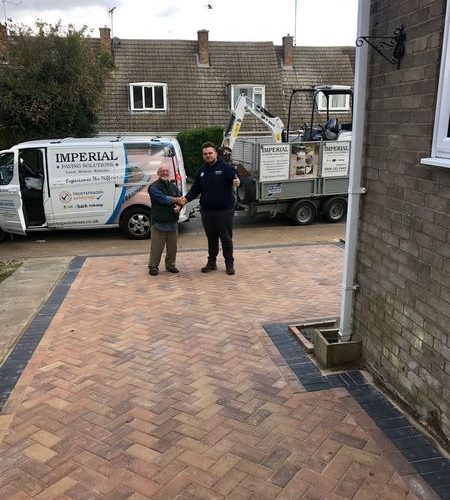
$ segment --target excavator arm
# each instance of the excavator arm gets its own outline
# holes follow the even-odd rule
[[[264,108],[253,101],[245,95],[241,94],[236,103],[235,109],[232,112],[231,116],[224,134],[224,138],[221,145],[222,154],[227,161],[230,156],[241,127],[246,111],[252,114],[269,128],[273,138],[276,143],[281,143],[284,129],[284,125],[280,118],[274,116]]]

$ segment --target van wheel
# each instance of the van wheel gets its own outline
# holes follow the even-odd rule
[[[335,223],[339,222],[343,220],[346,214],[347,208],[347,203],[345,199],[339,198],[332,198],[326,202],[323,209],[323,213],[325,218],[328,222]]]
[[[256,195],[256,184],[254,180],[249,178],[242,178],[240,186],[237,189],[237,199],[238,203],[245,204],[249,204],[255,201]]]
[[[144,207],[135,207],[126,211],[121,220],[120,226],[128,238],[139,240],[150,238],[150,228],[151,214],[150,210]]]
[[[294,203],[291,207],[290,213],[292,221],[297,225],[306,225],[311,224],[315,221],[316,217],[316,211],[315,206],[311,203],[307,201],[299,201]]]
[[[1,229],[0,230],[0,243],[4,241],[6,239],[6,235],[7,233]]]

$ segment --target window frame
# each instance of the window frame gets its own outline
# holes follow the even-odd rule
[[[160,112],[167,111],[167,83],[153,82],[133,82],[128,84],[129,86],[129,92],[130,110],[134,112]],[[163,108],[156,108],[154,104],[153,107],[145,107],[145,93],[144,89],[148,88],[152,89],[153,102],[155,105],[155,87],[162,87],[163,91]],[[142,98],[143,108],[135,107],[134,100],[134,91],[133,93],[135,87],[140,87],[142,94]]]
[[[257,84],[232,84],[230,87],[230,109],[234,112],[236,102],[240,94],[242,89],[251,89],[252,93],[252,97],[248,96],[252,101],[256,100],[253,97],[256,93],[261,95],[261,106],[264,107],[265,105],[265,85]],[[259,92],[254,92],[256,88]],[[253,109],[254,107],[253,103],[252,105]]]
[[[421,159],[421,164],[450,168],[450,66],[450,29],[449,25],[450,19],[450,0],[447,0],[446,14],[445,18],[442,48],[439,82],[435,112],[435,118],[431,153],[431,157]]]
[[[8,182],[3,182],[3,180],[7,178],[5,176],[8,172],[6,168],[10,163],[5,162],[5,164],[0,166],[0,169],[5,169],[4,173],[0,171],[1,172],[0,179],[1,179],[0,186],[6,186],[10,185],[14,178],[14,162],[15,160],[14,155],[14,151],[10,151],[6,150],[0,153],[1,156],[11,155],[12,157],[12,162],[11,167],[12,165],[11,175],[9,178]]]
[[[350,112],[350,96],[343,94],[329,95],[330,101],[329,111],[335,113],[346,113]],[[318,93],[316,100],[317,102],[317,110],[320,112],[327,112],[326,97],[322,92]],[[345,103],[344,107],[332,107],[332,100],[335,95],[339,97],[343,95],[345,98]]]

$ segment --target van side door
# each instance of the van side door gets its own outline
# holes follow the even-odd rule
[[[46,218],[45,213],[48,209],[50,205],[47,194],[46,171],[46,153],[45,148],[29,148],[18,149],[18,166],[19,178],[24,215],[27,228],[36,227],[45,227]]]
[[[25,234],[26,225],[25,224],[18,169],[18,158],[14,151],[0,151],[0,227],[3,231],[15,234]]]
[[[115,210],[116,198],[115,171],[119,164],[125,163],[123,148],[122,144],[114,143],[97,144],[93,142],[86,145],[74,145],[66,144],[56,145],[48,148],[49,177],[50,196],[52,201],[52,218],[48,217],[48,226],[55,228],[77,228],[102,226],[109,223],[111,216]]]

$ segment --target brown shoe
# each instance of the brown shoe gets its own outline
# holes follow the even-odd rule
[[[229,266],[227,267],[226,268],[226,273],[229,275],[235,275],[235,270],[233,266]]]
[[[158,268],[152,267],[150,267],[149,270],[149,274],[153,276],[157,276],[159,273],[159,272]]]
[[[167,272],[174,273],[179,273],[179,271],[177,267],[173,266],[171,267],[166,267]]]
[[[201,268],[201,272],[204,273],[206,273],[217,270],[217,265],[210,264],[208,263],[207,265]]]

